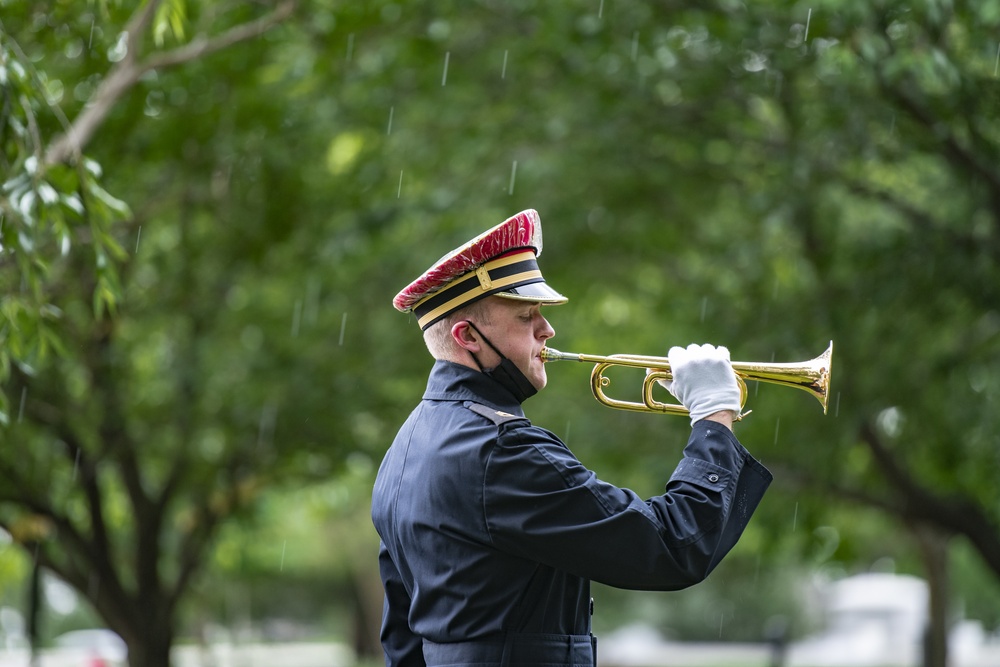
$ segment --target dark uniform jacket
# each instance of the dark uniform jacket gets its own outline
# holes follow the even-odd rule
[[[737,541],[770,482],[771,474],[747,452],[729,429],[710,421],[697,422],[664,494],[647,500],[603,481],[581,463],[557,436],[530,423],[512,394],[488,375],[454,363],[437,361],[422,400],[402,426],[381,465],[373,490],[372,519],[381,539],[379,562],[385,593],[382,640],[388,666],[457,665],[593,665],[595,660],[590,635],[590,580],[629,589],[677,590],[702,581]]]

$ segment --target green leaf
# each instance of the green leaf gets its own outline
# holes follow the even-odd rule
[[[163,0],[157,9],[154,20],[153,31],[155,44],[161,48],[165,43],[167,34],[171,33],[176,41],[183,41],[185,34],[185,25],[187,18],[187,0]]]

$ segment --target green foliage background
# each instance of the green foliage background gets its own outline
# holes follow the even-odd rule
[[[1000,193],[996,2],[667,2],[343,2],[312,0],[259,36],[185,62],[149,70],[116,103],[77,161],[48,166],[39,157],[83,110],[120,58],[121,31],[137,6],[128,2],[3,3],[2,375],[6,421],[0,453],[0,522],[16,542],[49,544],[52,564],[73,571],[73,551],[34,519],[48,513],[90,536],[95,520],[80,482],[80,451],[101,495],[113,566],[123,570],[140,531],[134,488],[164,492],[160,566],[169,577],[188,538],[205,528],[201,569],[182,613],[188,632],[205,616],[227,620],[216,587],[251,587],[259,616],[370,609],[374,538],[365,521],[368,485],[393,432],[419,396],[430,362],[412,319],[391,309],[393,294],[446,251],[525,207],[539,210],[545,231],[542,270],[571,303],[549,312],[560,350],[665,354],[670,345],[704,341],[727,345],[736,360],[799,361],[836,342],[830,415],[803,393],[751,386],[752,416],[738,428],[741,440],[776,473],[777,481],[739,548],[708,583],[682,594],[634,599],[606,590],[608,627],[629,619],[630,608],[687,639],[760,639],[766,617],[792,613],[799,576],[844,573],[894,561],[896,571],[924,572],[911,540],[913,525],[933,525],[951,554],[954,606],[994,628],[1000,621],[998,498],[1000,359]],[[551,367],[549,389],[526,405],[530,417],[558,432],[600,476],[652,496],[667,479],[686,436],[685,420],[610,412],[592,403],[585,367]],[[261,17],[269,7],[191,1],[162,3],[144,48],[154,56]],[[3,585],[23,577],[10,543],[0,553]],[[280,591],[302,591],[288,603]]]

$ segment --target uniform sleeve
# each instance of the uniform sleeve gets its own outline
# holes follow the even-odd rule
[[[410,597],[403,584],[397,568],[384,544],[380,542],[379,565],[385,593],[382,624],[380,639],[384,650],[386,667],[425,667],[422,649],[422,640],[409,629],[408,614],[410,607]]]
[[[648,590],[678,590],[702,581],[735,545],[770,482],[770,473],[749,455],[730,430],[710,422],[696,422],[682,458],[666,486],[664,494],[645,500],[631,491],[603,482],[580,462],[555,435],[528,424],[503,428],[490,458],[484,485],[484,515],[490,537],[496,548],[612,586]]]

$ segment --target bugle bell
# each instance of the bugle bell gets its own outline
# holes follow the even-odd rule
[[[596,399],[601,403],[612,408],[643,412],[679,415],[688,415],[689,411],[682,405],[659,402],[653,398],[653,388],[658,380],[671,380],[672,376],[668,359],[663,357],[623,354],[604,356],[561,352],[546,346],[541,353],[541,359],[546,362],[566,360],[595,364],[591,374],[591,389]],[[741,392],[741,408],[745,403],[747,394],[745,380],[765,382],[807,391],[820,402],[826,415],[828,406],[833,341],[821,355],[811,360],[797,363],[732,362],[733,369],[737,377]],[[612,382],[603,373],[614,366],[648,369],[642,385],[643,402],[637,402],[620,400],[608,396],[605,390]]]

